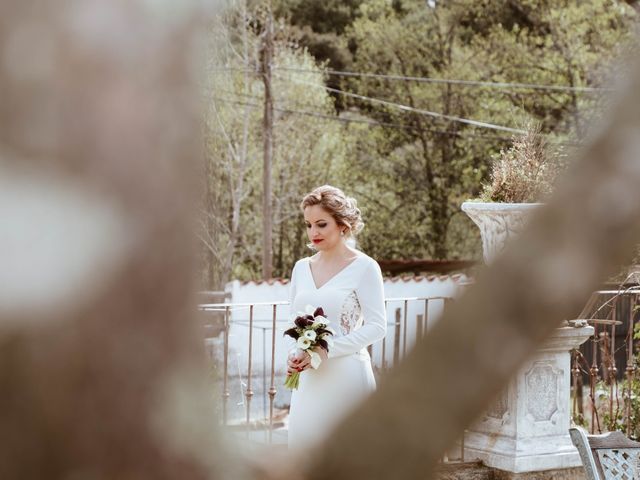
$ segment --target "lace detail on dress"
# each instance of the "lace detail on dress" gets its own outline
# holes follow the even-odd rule
[[[348,335],[356,325],[361,313],[361,308],[355,291],[352,291],[345,299],[341,310],[340,319],[340,328],[343,335]]]

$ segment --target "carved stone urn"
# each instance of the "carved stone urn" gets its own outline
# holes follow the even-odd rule
[[[480,229],[483,248],[484,261],[488,264],[502,251],[507,241],[519,234],[522,230],[530,213],[535,209],[540,207],[542,203],[488,203],[468,201],[462,204],[462,209]]]
[[[465,460],[480,458],[486,465],[511,473],[503,478],[520,478],[518,474],[526,472],[558,470],[545,478],[565,477],[566,469],[580,468],[581,464],[578,452],[572,444],[568,430],[570,426],[570,350],[577,347],[593,335],[593,327],[580,327],[564,326],[557,329],[520,370],[505,389],[498,395],[482,417],[465,434]],[[543,204],[517,204],[465,202],[461,208],[480,228],[485,263],[490,264],[502,250],[507,241],[520,234],[531,212]]]

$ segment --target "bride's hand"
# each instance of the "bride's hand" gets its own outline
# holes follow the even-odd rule
[[[291,375],[292,373],[302,371],[300,367],[300,363],[305,357],[309,357],[307,353],[301,350],[297,350],[297,351],[290,354],[287,359],[287,375]]]
[[[296,357],[298,361],[292,364],[294,371],[303,371],[307,369],[311,368],[311,357],[308,352],[304,351],[302,356]],[[320,355],[322,361],[324,361],[328,358],[327,351],[321,347],[317,346],[313,350]],[[295,357],[293,361],[295,362]]]

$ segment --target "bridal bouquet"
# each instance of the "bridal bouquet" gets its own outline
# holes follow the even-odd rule
[[[312,349],[318,346],[323,347],[328,353],[330,340],[328,337],[334,334],[328,325],[329,321],[327,319],[322,308],[319,307],[314,310],[312,306],[307,306],[305,314],[300,315],[295,318],[293,327],[285,331],[284,334],[289,336],[296,340],[296,346],[298,350],[305,351],[310,355],[312,368],[317,369],[322,361],[320,355]],[[294,372],[287,377],[285,384],[286,387],[292,389],[298,389],[300,372]]]

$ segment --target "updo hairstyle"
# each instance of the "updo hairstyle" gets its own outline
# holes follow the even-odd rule
[[[316,188],[305,196],[302,201],[300,206],[302,211],[307,207],[319,205],[331,215],[339,226],[343,226],[348,227],[344,237],[355,237],[364,227],[360,211],[357,207],[357,202],[354,198],[346,196],[343,191],[335,187],[328,185],[324,185]]]

